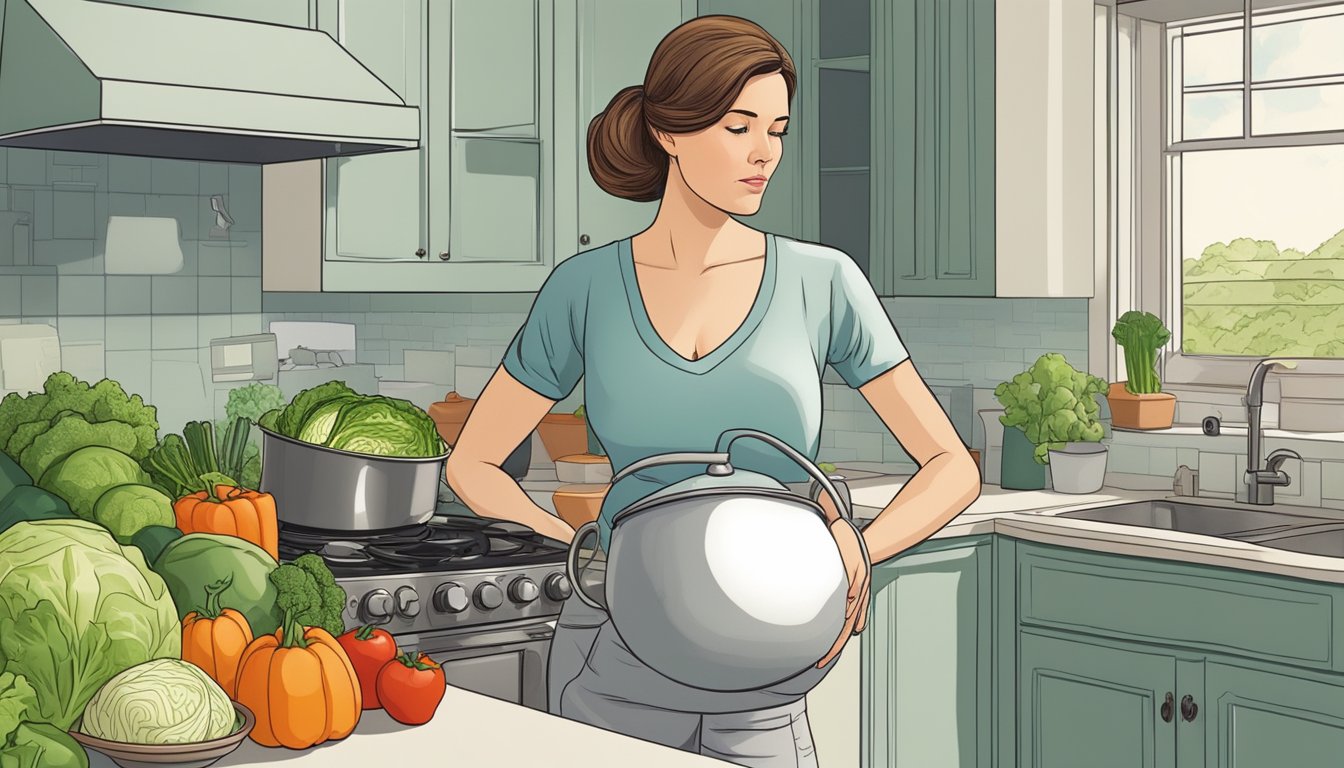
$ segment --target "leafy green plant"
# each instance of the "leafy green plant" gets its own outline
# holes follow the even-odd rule
[[[584,407],[585,406],[581,405],[572,413],[577,417],[582,419],[586,419],[586,412]]]
[[[275,385],[263,382],[255,382],[229,391],[225,412],[230,421],[242,416],[256,423],[265,412],[284,407],[285,403],[281,389]]]
[[[1003,426],[1021,429],[1035,446],[1034,458],[1037,463],[1048,464],[1048,450],[1057,450],[1070,442],[1099,442],[1105,433],[1098,418],[1099,406],[1095,396],[1105,392],[1107,385],[1104,380],[1076,369],[1059,353],[1048,353],[1041,356],[1029,369],[998,385],[993,392],[1006,411],[999,418]]]
[[[1157,354],[1172,335],[1159,318],[1148,312],[1131,310],[1120,316],[1112,330],[1112,335],[1124,350],[1127,375],[1126,390],[1133,394],[1153,394],[1161,392],[1161,385],[1156,370]]]

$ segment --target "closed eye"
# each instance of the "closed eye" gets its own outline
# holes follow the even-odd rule
[[[731,133],[737,135],[742,135],[747,133],[749,129],[746,127],[730,127],[725,129]],[[769,135],[776,137],[783,137],[788,135],[788,130],[773,132],[769,132]]]

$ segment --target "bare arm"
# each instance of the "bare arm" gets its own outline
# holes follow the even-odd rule
[[[913,363],[908,360],[861,386],[860,391],[884,423],[920,467],[882,511],[864,530],[863,535],[873,564],[887,559],[919,543],[938,531],[979,497],[981,484],[979,473],[968,451],[940,405],[918,373]]]
[[[567,523],[536,504],[501,467],[511,452],[527,437],[556,402],[533,391],[519,382],[500,365],[477,400],[446,463],[446,480],[463,502],[480,516],[513,521],[530,527],[543,535],[569,543],[576,532]]]

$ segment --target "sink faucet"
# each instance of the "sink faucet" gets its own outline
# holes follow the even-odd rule
[[[1286,460],[1292,458],[1301,460],[1301,456],[1291,449],[1279,449],[1272,452],[1265,458],[1265,465],[1261,467],[1262,435],[1261,419],[1264,380],[1272,367],[1276,365],[1291,369],[1297,367],[1297,360],[1288,358],[1269,358],[1259,362],[1252,371],[1245,398],[1248,416],[1247,441],[1247,459],[1244,481],[1247,488],[1247,503],[1269,506],[1274,503],[1274,488],[1289,485],[1292,479],[1281,468]]]

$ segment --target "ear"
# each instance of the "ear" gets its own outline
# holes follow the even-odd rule
[[[675,143],[675,137],[671,134],[657,129],[649,128],[650,132],[654,139],[667,155],[673,158],[677,157],[677,151]]]

